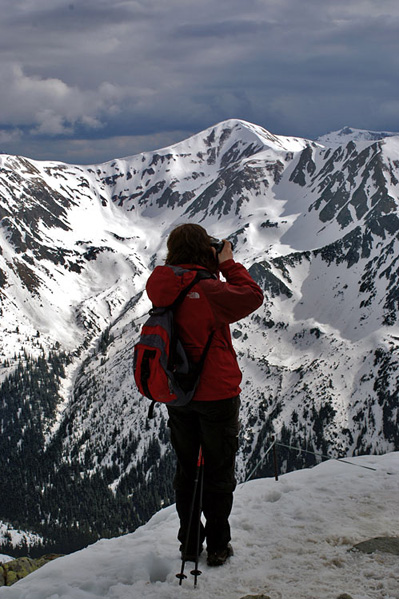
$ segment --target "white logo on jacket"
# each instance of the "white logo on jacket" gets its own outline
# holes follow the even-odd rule
[[[191,299],[200,299],[200,294],[197,292],[193,291],[189,293],[188,293],[187,297]]]

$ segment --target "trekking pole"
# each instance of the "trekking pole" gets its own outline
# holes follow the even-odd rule
[[[197,492],[202,459],[202,447],[200,446],[199,450],[199,454],[197,462],[196,475],[194,483],[194,487],[192,501],[190,510],[189,519],[183,551],[182,557],[181,572],[175,575],[179,580],[179,586],[181,586],[183,579],[187,578],[184,572],[185,565],[189,539],[191,526]]]
[[[195,569],[189,573],[194,576],[194,589],[197,585],[198,576],[203,573],[198,569],[199,551],[200,546],[201,526],[202,503],[203,497],[204,471],[204,459],[202,453],[202,449],[200,446],[200,450],[197,467],[199,463],[201,476],[200,477],[199,499],[198,512],[198,518],[197,537],[196,554]]]
[[[273,460],[274,464],[275,480],[278,481],[278,468],[277,459],[276,444],[276,440],[274,436],[272,437],[273,443]]]

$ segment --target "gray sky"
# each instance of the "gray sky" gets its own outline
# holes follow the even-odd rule
[[[100,162],[166,146],[228,118],[241,118],[262,126],[276,134],[313,138],[346,125],[364,129],[399,131],[399,2],[393,0],[0,0],[0,150],[7,153],[77,163]]]

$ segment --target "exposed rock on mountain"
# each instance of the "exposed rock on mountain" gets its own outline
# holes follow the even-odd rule
[[[40,558],[33,559],[26,557],[24,557],[9,561],[3,564],[0,563],[0,586],[10,586],[17,582],[31,573],[35,571],[44,565],[60,556],[52,554],[50,555],[45,555]]]

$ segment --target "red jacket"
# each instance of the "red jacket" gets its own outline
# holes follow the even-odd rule
[[[238,395],[240,391],[241,374],[231,340],[229,324],[238,321],[260,307],[263,301],[263,292],[253,280],[244,266],[231,259],[220,264],[220,270],[227,282],[223,282],[219,279],[201,279],[191,290],[176,311],[175,317],[179,336],[188,354],[193,361],[199,360],[211,332],[215,331],[203,368],[199,385],[193,400],[211,401],[224,399]],[[195,270],[189,271],[178,277],[168,266],[157,266],[147,281],[146,291],[153,304],[158,307],[170,305],[184,288],[192,281],[196,274]],[[201,267],[194,265],[178,265],[188,269],[200,269]]]

